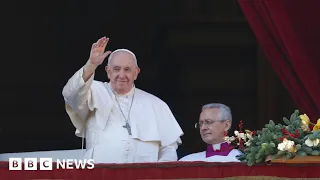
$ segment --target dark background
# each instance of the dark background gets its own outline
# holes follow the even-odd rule
[[[293,101],[264,56],[236,0],[194,0],[172,1],[128,1],[69,0],[64,2],[33,2],[27,1],[15,2],[13,14],[4,21],[6,45],[5,51],[8,58],[3,56],[2,67],[2,103],[0,131],[0,153],[73,149],[81,148],[81,139],[74,135],[74,128],[65,111],[62,90],[67,80],[88,60],[91,44],[104,35],[111,38],[108,49],[126,48],[131,50],[136,54],[141,71],[136,83],[137,87],[153,94],[164,100],[170,107],[185,133],[182,139],[184,144],[178,149],[179,156],[203,150],[204,146],[197,130],[194,129],[194,123],[198,121],[201,106],[207,103],[216,102],[223,103],[231,107],[233,114],[233,128],[237,128],[240,119],[243,119],[245,128],[259,129],[272,118],[275,122],[282,121],[282,117],[291,115],[295,108]],[[105,62],[97,71],[96,80],[107,81],[104,70]]]

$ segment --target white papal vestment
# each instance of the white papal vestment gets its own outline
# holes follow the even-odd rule
[[[183,132],[166,103],[155,96],[137,88],[132,88],[132,90],[124,95],[115,95],[109,83],[94,80],[94,75],[85,83],[82,77],[83,71],[81,67],[69,80],[63,90],[63,94],[66,104],[66,110],[72,122],[76,129],[76,135],[80,137],[85,137],[86,141],[86,152],[83,158],[90,159],[94,159],[95,163],[123,163],[146,162],[171,161],[176,161],[177,157],[176,150],[181,142],[180,136],[182,136]],[[133,135],[129,135],[127,129],[123,128],[125,121],[115,98],[117,99],[123,113],[127,118],[131,103],[133,98],[132,108],[130,112],[130,117],[129,121]]]

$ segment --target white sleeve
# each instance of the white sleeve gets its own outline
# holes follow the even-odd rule
[[[66,85],[64,86],[63,91],[62,93],[64,98],[67,112],[70,117],[73,124],[77,129],[80,132],[84,125],[84,123],[88,115],[89,111],[93,109],[91,105],[88,102],[91,97],[90,88],[92,84],[94,78],[94,74],[91,76],[89,80],[85,83],[82,76],[83,74],[83,68],[82,68],[76,72],[68,81]]]
[[[159,159],[158,162],[164,162],[173,161],[177,161],[178,159],[177,153],[176,151],[178,147],[178,145],[175,141],[175,143],[168,145],[169,146],[160,147],[159,155]]]

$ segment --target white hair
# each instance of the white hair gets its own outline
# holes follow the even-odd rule
[[[220,121],[226,120],[230,120],[230,124],[232,124],[232,118],[231,109],[227,106],[223,104],[219,103],[209,103],[211,104],[207,104],[202,107],[202,111],[206,109],[217,108],[220,110],[219,113],[218,117]]]
[[[126,52],[130,54],[134,57],[134,62],[137,67],[138,67],[137,59],[134,53],[131,51],[127,49],[118,49],[114,51],[109,55],[108,62],[108,67],[110,64],[110,62],[112,58],[115,53],[119,52],[123,51],[121,52]]]

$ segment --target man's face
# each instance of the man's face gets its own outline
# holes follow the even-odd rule
[[[124,94],[130,91],[133,85],[134,81],[135,80],[136,80],[140,70],[136,65],[134,59],[134,58],[130,53],[126,52],[120,52],[122,51],[114,53],[109,63],[109,66],[106,67],[106,71],[112,87],[116,92],[120,94]]]
[[[200,134],[202,138],[203,141],[208,144],[213,144],[220,143],[224,141],[224,132],[227,132],[230,127],[230,120],[220,121],[219,116],[219,111],[221,111],[217,108],[212,108],[210,109],[206,109],[201,112],[199,121],[200,129]]]

